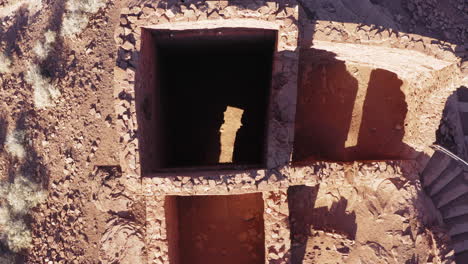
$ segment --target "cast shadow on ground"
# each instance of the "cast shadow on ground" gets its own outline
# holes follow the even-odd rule
[[[44,29],[44,34],[48,29],[56,33],[55,41],[51,45],[46,58],[42,59],[37,58],[34,62],[40,66],[41,74],[49,78],[58,79],[63,78],[69,70],[65,66],[68,53],[64,51],[68,48],[64,45],[63,38],[60,34],[61,27],[65,10],[66,1],[54,1],[52,5],[52,11]],[[5,52],[5,55],[10,58],[15,54],[19,58],[25,55],[19,47],[18,43],[20,43],[25,37],[29,25],[38,22],[39,13],[31,15],[26,5],[22,5],[14,14],[12,18],[13,21],[9,27],[6,27],[0,22],[0,44],[5,43],[3,47]],[[36,41],[32,41],[30,45],[31,50],[39,42],[44,43],[43,35]],[[68,67],[73,67],[76,65],[72,65]]]
[[[337,1],[315,0],[302,1],[302,7],[309,13],[312,18],[317,20],[359,24],[359,28],[364,27],[370,28],[370,31],[381,32],[389,29],[400,35],[404,35],[408,33],[415,34],[432,38],[431,43],[437,45],[441,49],[453,52],[452,48],[446,41],[454,42],[454,38],[450,39],[449,35],[454,35],[451,33],[447,35],[448,31],[454,32],[457,28],[444,29],[437,27],[428,30],[427,26],[420,23],[429,23],[426,21],[421,21],[422,17],[418,17],[419,21],[410,22],[414,17],[417,12],[411,11],[409,8],[410,4],[414,6],[414,2],[408,1],[374,0],[343,0]],[[446,6],[441,8],[452,8],[462,16],[463,11],[457,9],[446,1]],[[434,3],[425,2],[421,5],[433,5],[436,10],[438,5],[444,6],[444,2]],[[399,17],[404,19],[396,23],[394,14],[399,13]]]
[[[37,116],[34,110],[29,111],[20,113],[15,125],[15,130],[26,131],[31,134],[26,134],[24,140],[22,144],[25,150],[26,157],[20,164],[18,171],[12,171],[9,176],[10,180],[13,181],[16,173],[19,173],[24,176],[37,183],[40,183],[43,187],[43,188],[47,189],[49,184],[49,170],[45,164],[44,164],[42,156],[38,153],[34,146],[28,144],[30,137],[34,137],[34,122],[30,122]]]
[[[374,161],[386,161],[390,166],[401,167],[402,177],[391,181],[398,190],[408,183],[416,187],[421,179],[418,173],[408,173],[402,160],[417,160],[422,166],[432,158],[417,151],[403,142],[406,125],[407,105],[402,88],[403,83],[396,74],[382,69],[368,69],[368,82],[363,82],[352,65],[346,65],[344,61],[336,60],[336,54],[322,50],[302,49],[300,56],[300,62],[293,161],[293,166],[313,166],[320,171],[320,161],[343,162],[360,161],[366,163]],[[343,234],[350,239],[355,239],[357,225],[355,216],[343,213],[346,207],[346,200],[341,200],[332,206],[342,211],[329,211],[325,208],[313,208],[319,187],[296,186],[289,189],[288,194],[291,221],[292,263],[302,263],[305,257],[307,241],[310,237],[310,228]],[[417,215],[419,226],[429,228],[433,226],[440,227],[440,223],[435,215],[426,215],[418,210]],[[412,203],[416,206],[433,204],[424,191],[419,190]],[[405,259],[406,263],[428,262],[436,256],[429,255],[420,256],[415,255],[409,259]],[[442,140],[441,128],[435,133],[439,144],[453,149],[453,138]],[[455,255],[457,263],[465,263],[464,255]],[[440,122],[444,122],[447,112],[445,109]],[[450,99],[457,95],[447,98],[446,109],[450,103]],[[323,216],[313,218],[314,213]],[[339,219],[345,219],[349,226]],[[442,240],[441,244],[448,243]]]
[[[41,72],[44,76],[55,79],[60,79],[64,77],[68,73],[69,69],[66,69],[66,62],[68,54],[65,52],[67,48],[64,44],[62,35],[60,37],[61,26],[63,22],[65,11],[65,7],[66,1],[56,1],[51,9],[53,9],[52,14],[48,19],[46,28],[43,30],[45,31],[49,30],[55,32],[56,35],[54,43],[52,43],[52,48],[48,53],[46,58],[38,62],[41,69]]]
[[[466,133],[464,124],[468,124],[468,119],[465,118],[463,113],[459,113],[458,104],[459,96],[461,99],[465,96],[468,101],[468,89],[463,86],[459,88],[448,97],[443,112],[443,117],[440,121],[439,127],[436,133],[436,144],[442,146],[450,151],[455,154],[461,157],[466,157],[466,152],[464,142],[460,142],[460,138],[455,135],[461,132],[462,133]],[[456,123],[459,117],[461,122],[461,127]]]
[[[47,189],[49,180],[49,171],[47,167],[44,163],[41,155],[36,150],[34,146],[30,144],[30,139],[35,136],[34,123],[33,119],[36,118],[35,113],[32,109],[31,111],[20,113],[13,130],[13,128],[8,129],[8,123],[4,117],[0,115],[0,152],[6,152],[5,144],[11,144],[6,142],[6,139],[8,132],[16,131],[18,134],[14,143],[20,145],[20,146],[13,145],[14,151],[19,151],[18,148],[23,148],[25,153],[24,158],[21,159],[10,153],[5,153],[7,178],[3,180],[13,183],[16,177],[22,176],[34,183],[40,184],[42,188]],[[0,244],[0,256],[4,254],[6,258],[18,264],[25,263],[26,253],[24,250],[18,253],[11,251],[2,241]],[[28,213],[20,217],[25,221],[26,225],[30,225],[34,220]]]
[[[301,185],[288,187],[288,203],[290,215],[291,241],[291,263],[296,264],[302,263],[306,252],[307,241],[311,238],[311,229],[318,230],[340,234],[352,240],[355,239],[357,228],[355,212],[346,213],[347,201],[343,196],[338,202],[334,202],[330,208],[322,207],[316,208],[314,207],[317,197],[319,189],[319,185],[313,187]]]
[[[5,43],[4,49],[6,57],[11,57],[14,52],[19,57],[23,55],[17,43],[19,43],[22,38],[23,40],[29,21],[29,10],[24,7],[20,7],[15,13],[13,17],[13,22],[11,26],[7,28],[4,27],[2,23],[0,23],[0,43]]]
[[[315,208],[315,202],[320,185],[312,186],[293,186],[288,189],[288,201],[290,212],[291,240],[292,241],[291,258],[293,264],[302,263],[307,252],[307,243],[309,239],[314,239],[311,235],[310,229],[326,231],[341,234],[352,240],[356,239],[357,224],[355,214],[346,212],[347,201],[342,198],[331,206],[332,211],[325,208]],[[456,148],[457,143],[455,128],[448,117],[452,111],[458,111],[457,104],[457,92],[453,92],[447,99],[439,127],[436,133],[436,143],[452,151],[456,154],[463,157],[462,148]],[[433,230],[446,228],[437,215],[428,214],[431,210],[435,210],[433,203],[423,189],[417,188],[417,193],[411,202],[413,206],[428,208],[429,211],[417,211],[415,216],[418,222],[418,231],[427,228]],[[388,166],[400,167],[403,177],[389,179],[398,191],[409,184],[413,186],[419,186],[421,180],[424,187],[424,179],[420,178],[420,174],[406,168],[404,164],[397,161],[387,161]],[[468,255],[463,252],[450,256],[450,245],[441,254],[443,261],[456,261],[456,263],[466,263]],[[436,256],[428,253],[427,255],[414,255],[406,259],[405,263],[410,264],[431,262]],[[423,153],[418,153],[418,162],[424,164],[438,161]],[[446,236],[436,236],[437,244],[449,244],[451,240]],[[404,217],[410,208],[403,208],[393,213]],[[453,202],[460,204],[466,203],[468,196],[464,195]],[[459,93],[468,92],[465,87],[461,87],[458,91]],[[451,208],[444,206],[438,209],[442,212]]]
[[[349,70],[359,71],[351,65],[346,65],[344,61],[337,60],[335,53],[314,49],[303,49],[301,53],[299,75],[293,164],[303,165],[315,160],[336,161],[413,159],[418,155],[414,149],[402,142],[405,131],[405,120],[407,112],[407,105],[404,94],[401,90],[402,82],[395,73],[381,69],[375,69],[371,70],[366,88]]]
[[[2,116],[0,114],[0,151],[1,153],[4,149],[4,146],[6,138],[7,132],[8,123],[6,119]]]

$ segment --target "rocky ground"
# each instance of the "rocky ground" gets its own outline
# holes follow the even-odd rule
[[[391,173],[381,175],[378,171],[387,171],[398,170],[397,166],[392,169],[388,165],[385,169],[376,164],[375,168],[368,168],[376,174],[362,172],[358,178],[351,175],[340,175],[328,177],[315,187],[301,186],[292,187],[288,192],[290,199],[289,203],[292,214],[291,225],[294,234],[292,242],[293,254],[292,263],[439,263],[453,263],[454,258],[450,240],[441,224],[440,217],[431,200],[422,191],[417,174],[405,174],[398,176]]]
[[[30,246],[13,252],[6,241],[17,236],[6,231],[6,224],[0,221],[0,263],[143,263],[145,255],[144,233],[145,209],[142,199],[124,188],[120,181],[122,175],[119,168],[117,124],[126,120],[126,115],[116,115],[114,110],[113,77],[117,51],[114,39],[114,31],[121,22],[120,11],[129,4],[125,0],[85,2],[54,0],[34,1],[0,0],[0,178],[7,183],[22,175],[46,192],[46,197],[27,213],[17,213],[12,221],[22,221],[31,229]],[[321,183],[315,207],[335,208],[329,212],[331,219],[336,215],[350,217],[366,230],[350,226],[338,231],[324,226],[310,232],[310,236],[292,240],[307,247],[304,263],[347,263],[452,263],[450,244],[443,228],[434,216],[431,202],[423,199],[414,202],[411,208],[401,207],[415,197],[422,197],[418,179],[404,179],[402,186],[380,180],[381,185],[372,187],[376,180],[363,178],[359,182],[334,179]],[[310,19],[373,24],[432,37],[460,45],[454,53],[466,59],[468,46],[468,3],[463,0],[432,1],[410,0],[308,1],[302,0],[302,7]],[[361,244],[357,237],[384,233],[387,237],[374,237],[375,244]],[[339,197],[344,197],[351,206],[339,205]],[[388,223],[401,223],[393,228],[382,228]],[[10,205],[0,196],[2,208]],[[21,131],[23,136],[14,138],[15,131]],[[388,242],[388,235],[399,241]],[[396,247],[384,243],[395,243]]]

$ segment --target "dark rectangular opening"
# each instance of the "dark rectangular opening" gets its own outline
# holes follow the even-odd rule
[[[264,264],[265,260],[264,208],[262,193],[251,193],[253,194],[229,195],[193,196],[170,196],[166,198],[166,218],[168,235],[170,262],[178,264],[209,264],[213,263],[234,264],[242,263],[249,264]]]
[[[214,29],[173,31],[143,29],[140,67],[141,73],[139,77],[142,81],[141,95],[137,100],[141,107],[137,109],[139,124],[140,136],[144,138],[140,153],[143,172],[153,172],[189,168],[228,168],[263,167],[266,159],[266,144],[267,114],[270,92],[272,65],[277,32],[273,30],[238,28],[220,28]]]

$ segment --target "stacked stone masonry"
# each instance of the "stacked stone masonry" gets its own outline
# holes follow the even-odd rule
[[[432,153],[428,147],[433,143],[446,98],[460,85],[459,59],[450,51],[454,47],[434,39],[363,25],[325,21],[310,21],[299,4],[295,1],[264,2],[260,1],[150,1],[141,1],[122,10],[120,27],[116,29],[114,37],[119,49],[114,75],[115,89],[114,93],[120,138],[120,160],[127,190],[146,197],[146,249],[149,263],[177,263],[177,253],[172,252],[176,230],[169,228],[166,219],[177,206],[171,197],[206,195],[232,195],[254,193],[262,193],[264,216],[265,263],[290,263],[291,240],[287,191],[289,186],[298,185],[316,186],[323,179],[337,175],[346,178],[358,177],[364,174],[409,176],[417,178]],[[141,89],[141,57],[142,29],[167,29],[174,30],[220,28],[225,27],[273,29],[278,31],[277,45],[274,55],[268,120],[266,168],[249,170],[175,172],[142,175],[140,165],[140,152],[135,90]],[[303,51],[309,49],[335,53],[335,59],[350,65],[382,69],[395,73],[401,80],[407,106],[406,132],[402,141],[415,150],[397,160],[339,162],[314,160],[305,164],[292,164],[299,74],[299,59]],[[353,56],[351,51],[357,49],[374,59],[369,60],[364,56]],[[410,63],[408,72],[402,68],[405,63]],[[408,62],[409,56],[417,59]]]

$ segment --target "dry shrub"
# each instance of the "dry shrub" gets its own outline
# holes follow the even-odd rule
[[[43,43],[39,41],[38,41],[33,49],[33,50],[37,56],[40,60],[44,60],[48,55],[51,49],[52,49],[52,45],[55,41],[56,37],[56,33],[53,31],[49,30],[44,34],[45,38],[45,39]]]
[[[16,215],[25,215],[32,208],[45,199],[45,194],[42,190],[41,186],[33,182],[27,178],[19,175],[15,177],[14,183],[10,184],[9,183],[0,185],[0,195],[5,199],[8,204],[11,211]]]
[[[19,252],[30,247],[32,239],[31,232],[28,226],[25,222],[30,211],[34,207],[45,200],[47,196],[41,185],[18,173],[13,172],[15,177],[13,182],[6,181],[0,182],[0,242],[7,247],[12,252]],[[12,157],[18,158],[19,165],[24,165],[24,160],[28,158],[24,145],[26,134],[24,130],[15,130],[8,134],[5,146],[5,151]],[[14,263],[6,261],[12,260],[6,255],[0,256],[0,264],[5,263]],[[13,171],[19,171],[16,167]]]
[[[22,144],[24,143],[24,135],[25,137],[24,131],[18,130],[16,130],[11,133],[7,135],[5,143],[5,150],[11,155],[21,160],[25,157],[25,150]]]
[[[39,184],[35,183],[23,176],[16,176],[16,177],[13,183],[4,182],[0,184],[0,199],[1,203],[0,212],[0,241],[9,248],[12,252],[18,252],[29,247],[32,241],[31,232],[24,221],[25,216],[29,213],[30,209],[36,206],[46,199],[46,193],[44,192]]]
[[[0,74],[6,73],[10,72],[11,60],[7,55],[2,52],[0,52]]]
[[[33,96],[34,102],[35,107],[39,109],[43,109],[47,107],[55,106],[54,102],[60,95],[60,91],[51,84],[49,79],[41,74],[39,66],[35,64],[30,64],[27,72],[25,78],[27,83],[33,87],[34,92]]]
[[[89,16],[98,12],[100,8],[104,7],[106,5],[105,0],[68,0],[66,6],[66,14],[64,18],[61,30],[61,35],[70,37],[78,34],[85,29],[87,25],[89,20]]]
[[[29,248],[31,244],[32,240],[31,232],[24,222],[21,220],[11,220],[5,228],[6,230],[2,238],[2,242],[7,245],[10,250],[14,252],[20,252],[21,250]]]

